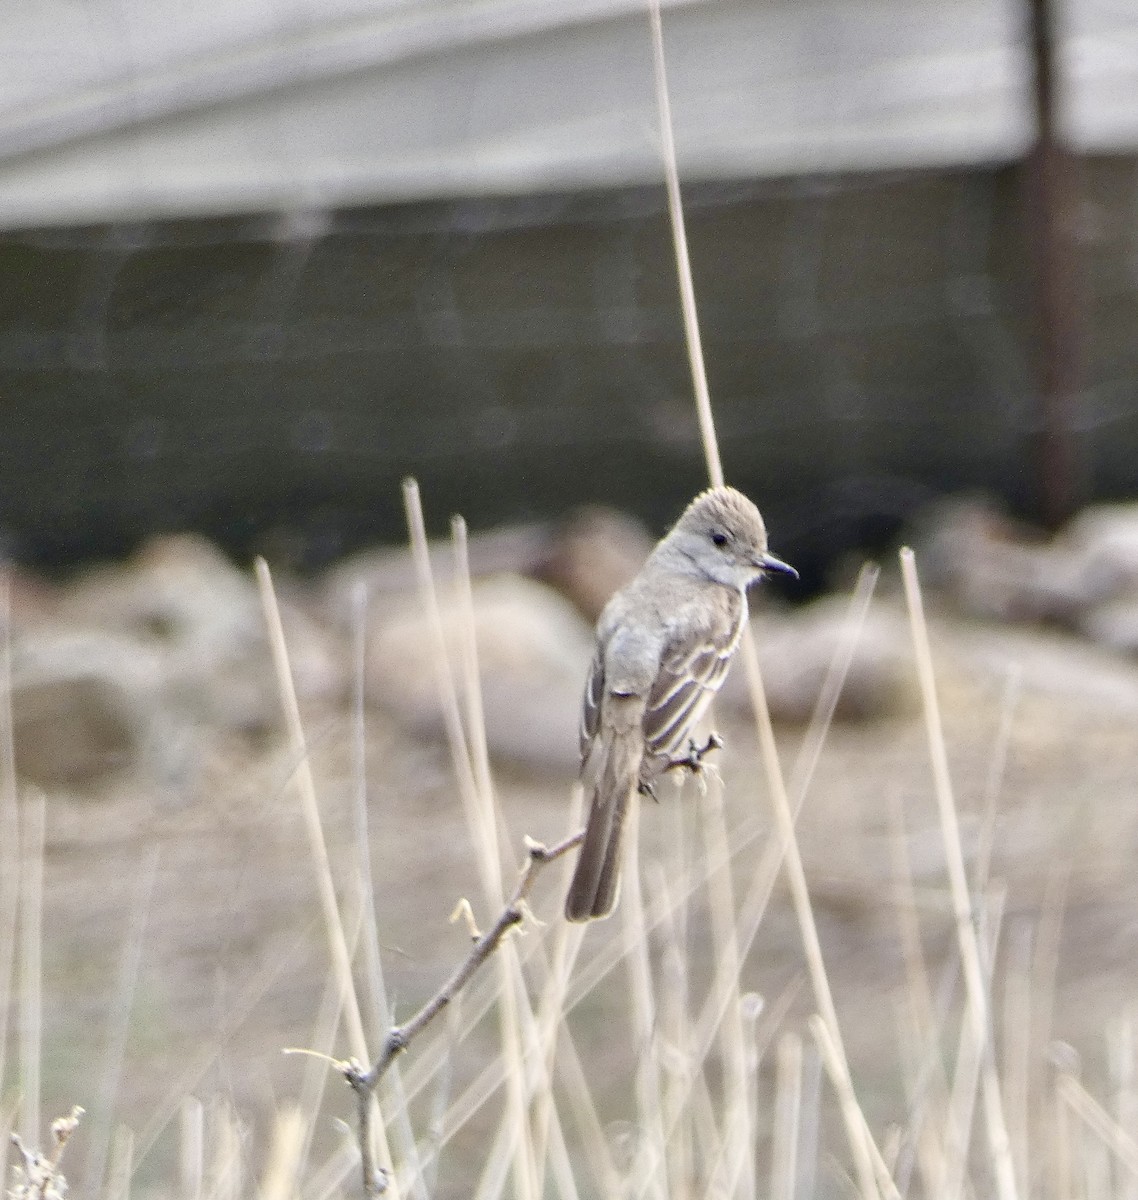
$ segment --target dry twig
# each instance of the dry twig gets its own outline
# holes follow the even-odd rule
[[[542,868],[581,843],[583,830],[550,847],[527,839],[527,862],[515,889],[491,927],[476,937],[468,955],[436,993],[407,1021],[388,1030],[379,1059],[368,1069],[355,1058],[336,1064],[357,1096],[357,1129],[365,1198],[381,1195],[388,1189],[385,1174],[377,1169],[370,1150],[371,1099],[380,1082],[396,1058],[450,1003],[499,946],[508,932],[526,919],[528,897]]]

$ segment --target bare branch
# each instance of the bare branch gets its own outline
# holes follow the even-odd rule
[[[583,829],[551,847],[526,839],[527,862],[513,893],[490,928],[477,936],[468,955],[436,993],[408,1021],[389,1030],[379,1057],[369,1070],[355,1059],[337,1065],[357,1096],[357,1134],[360,1148],[365,1200],[384,1194],[387,1189],[386,1172],[377,1171],[370,1149],[371,1105],[375,1090],[396,1057],[446,1008],[500,944],[508,932],[525,920],[528,897],[542,868],[580,844],[584,835]]]

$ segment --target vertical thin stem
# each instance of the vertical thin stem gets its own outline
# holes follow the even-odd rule
[[[659,0],[651,0],[650,10],[653,40],[655,90],[662,142],[668,202],[680,292],[683,319],[699,424],[711,486],[723,486],[724,476],[717,441],[703,355],[681,198],[663,44]]]
[[[27,802],[21,839],[20,976],[20,1065],[22,1100],[21,1127],[25,1141],[31,1146],[39,1145],[40,1130],[42,1023],[42,915],[45,824],[45,802],[42,795],[37,794]]]

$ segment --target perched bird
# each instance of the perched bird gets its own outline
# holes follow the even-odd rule
[[[609,915],[619,895],[621,832],[633,791],[652,793],[653,781],[672,768],[699,769],[702,756],[722,743],[713,734],[704,747],[696,747],[691,735],[724,679],[747,618],[746,587],[767,572],[798,573],[768,551],[766,530],[760,512],[750,500],[734,488],[718,487],[700,493],[654,550],[637,576],[608,602],[598,621],[596,650],[585,690],[580,734],[582,783],[588,808],[586,831],[564,909],[569,920],[582,921]]]

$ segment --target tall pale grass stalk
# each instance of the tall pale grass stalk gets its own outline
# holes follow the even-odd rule
[[[207,1108],[206,1117],[206,1146],[211,1155],[208,1168],[206,1200],[239,1200],[242,1192],[243,1180],[242,1133],[237,1116],[228,1097],[219,1094],[214,1096]]]
[[[470,740],[484,737],[484,725],[465,730],[434,580],[418,485],[411,479],[404,481],[404,502],[420,593],[432,632],[431,651],[444,722],[471,840],[475,850],[484,900],[490,912],[500,911],[504,901],[500,854],[497,841],[492,797],[478,784]],[[519,1200],[536,1200],[539,1190],[526,1104],[526,1087],[520,1005],[529,1005],[524,996],[519,996],[519,971],[509,938],[495,957],[499,984],[496,993],[502,1052],[505,1060],[508,1106],[505,1118],[509,1151],[504,1157],[511,1165],[512,1175]],[[482,1179],[478,1196],[485,1187],[494,1195],[497,1185],[493,1179]],[[504,1159],[491,1155],[485,1164],[492,1173]],[[475,679],[466,678],[467,690],[477,685],[475,660]],[[469,649],[461,648],[469,672]],[[480,713],[481,700],[469,701]],[[463,641],[471,640],[467,630]]]
[[[779,1040],[778,1051],[770,1175],[768,1194],[771,1200],[795,1200],[798,1175],[798,1152],[802,1097],[802,1041],[796,1033],[788,1032]]]
[[[827,1025],[833,1057],[830,1066],[840,1067],[849,1082],[849,1072],[836,1011],[822,955],[795,833],[792,812],[780,765],[755,646],[749,629],[745,630],[740,653],[744,662],[789,886],[802,937],[818,1010]],[[695,395],[695,402],[710,481],[716,487],[724,482],[702,352],[694,292],[683,217],[666,74],[659,0],[651,0],[650,9],[653,42],[655,89],[663,149],[664,167],[685,331]],[[876,1193],[873,1174],[864,1174],[865,1163],[876,1163],[887,1177],[877,1146],[851,1147],[859,1172],[859,1186],[866,1197]],[[863,1117],[846,1127],[851,1142],[872,1139]],[[843,1105],[843,1114],[850,1115],[849,1105]],[[852,1083],[848,1083],[847,1096],[852,1095]]]
[[[534,1076],[533,1125],[538,1178],[543,1178],[543,1167],[551,1139],[564,1146],[564,1135],[560,1125],[560,1115],[554,1101],[554,1080],[559,1045],[563,1045],[562,1030],[568,984],[584,935],[583,927],[566,922],[559,924],[553,939],[553,951],[550,963],[545,964],[541,955],[532,956],[538,966],[547,966],[538,1009],[538,1052],[541,1056],[541,1071]],[[553,1153],[560,1157],[555,1144]]]
[[[1018,919],[1010,927],[1004,975],[1002,1036],[1003,1058],[1003,1091],[1016,1176],[1024,1195],[1032,1195],[1031,1154],[1031,1088],[1034,1011],[1034,999],[1031,974],[1032,926],[1028,920]]]
[[[260,1200],[293,1200],[298,1186],[300,1165],[308,1135],[308,1120],[299,1107],[289,1105],[277,1109],[274,1120],[272,1138],[258,1194]]]
[[[663,917],[660,928],[661,951],[659,956],[661,987],[659,1023],[661,1036],[671,1051],[663,1058],[663,1091],[661,1102],[666,1132],[667,1175],[669,1195],[683,1195],[694,1175],[693,1134],[688,1103],[692,1082],[689,958],[685,938],[687,904],[676,897],[672,884],[683,877],[685,856],[682,805],[673,804],[673,833],[670,842],[672,871],[666,871],[657,863],[650,875],[651,891],[660,896],[658,905]]]
[[[985,1061],[992,1061],[990,1042],[978,1043],[973,1023],[967,1018],[967,1010],[959,1032],[956,1066],[946,1118],[947,1142],[941,1186],[937,1194],[952,1197],[960,1196],[967,1169],[977,1093],[984,1070]],[[1004,897],[1000,888],[986,907],[988,911],[987,925],[990,944],[982,947],[983,983],[986,997],[991,994],[991,967],[1002,921]],[[993,1062],[988,1069],[998,1085]]]
[[[183,1098],[179,1111],[179,1175],[181,1200],[201,1200],[203,1194],[204,1172],[204,1109],[200,1100],[195,1096],[188,1094]]]
[[[554,1056],[566,985],[580,941],[579,933],[561,925],[555,942],[553,970],[545,969],[546,990],[541,1000],[541,1016],[535,1020],[517,948],[511,940],[498,956],[500,986],[497,992],[503,1037],[513,1049],[505,1056],[511,1104],[506,1116],[511,1143],[519,1146],[532,1192],[538,1193],[545,1174],[547,1153],[552,1153],[552,1167],[563,1188],[573,1188],[551,1082]],[[481,691],[466,526],[461,517],[453,517],[451,526],[455,557],[455,583],[461,635],[460,658],[466,721],[466,742],[470,750],[476,808],[471,823],[480,857],[485,888],[502,904],[501,847],[497,834],[499,814],[491,775]],[[429,561],[420,510],[411,519],[413,541],[421,535],[420,560],[428,570],[421,572],[421,583],[428,582]],[[539,941],[533,960],[547,969],[544,946]],[[488,1183],[489,1194],[498,1194],[500,1184]],[[417,490],[409,498],[418,510]],[[453,697],[446,695],[442,702],[450,706]]]
[[[711,484],[720,487],[724,482],[703,356],[696,301],[687,243],[667,79],[659,0],[649,0],[653,48],[654,81],[669,211],[684,327],[698,418]]]
[[[1053,1012],[1060,950],[1070,877],[1070,863],[1065,857],[1058,855],[1049,871],[1040,908],[1034,959],[1031,968],[1031,988],[1033,998],[1031,1032],[1031,1061],[1035,1067],[1030,1079],[1030,1108],[1035,1111],[1046,1111],[1052,1103],[1052,1090],[1043,1066],[1050,1057],[1051,1043],[1053,1036]]]
[[[456,1050],[461,1036],[461,1017],[463,1005],[463,993],[459,993],[447,1010],[444,1035],[437,1040],[445,1046],[445,1052],[434,1078],[434,1083],[429,1101],[429,1118],[426,1143],[421,1154],[424,1184],[429,1194],[436,1192],[445,1123],[450,1109],[454,1083]]]
[[[180,1113],[186,1096],[195,1091],[225,1045],[242,1027],[254,1012],[273,982],[299,956],[306,936],[298,933],[282,946],[274,947],[273,953],[252,976],[233,1003],[228,1006],[212,1041],[205,1045],[171,1078],[162,1099],[155,1105],[149,1118],[134,1140],[133,1165],[135,1171],[146,1160],[169,1125]]]
[[[42,933],[44,854],[46,807],[44,796],[37,791],[25,797],[20,846],[21,857],[20,888],[20,1024],[19,1055],[22,1099],[20,1124],[25,1143],[33,1147],[39,1144],[41,1136],[41,1079],[43,1000],[42,993]]]
[[[506,1057],[508,1107],[503,1119],[509,1131],[515,1191],[522,1200],[536,1200],[542,1189],[543,1164],[530,1119],[529,1100],[534,1091],[550,1091],[535,1080],[545,1072],[545,1059],[538,1044],[534,1017],[516,949],[510,940],[495,958],[501,984],[498,1009],[503,1048]],[[460,623],[460,669],[475,806],[472,823],[485,890],[495,911],[504,904],[501,844],[498,837],[498,816],[489,761],[479,667],[465,520],[455,515],[450,523],[455,554],[455,587]],[[501,1194],[497,1183],[484,1193],[491,1198]],[[420,511],[418,530],[425,540]]]
[[[352,717],[352,770],[360,900],[359,911],[363,922],[361,933],[364,975],[367,980],[374,1024],[372,1044],[378,1045],[393,1020],[387,993],[379,944],[378,921],[375,910],[368,809],[368,792],[366,750],[366,690],[368,591],[361,581],[352,595],[353,682],[351,699]],[[402,1164],[404,1185],[413,1200],[428,1200],[406,1098],[401,1065],[397,1062],[390,1067],[379,1102],[389,1095],[392,1130]],[[319,1060],[310,1059],[306,1071],[306,1084],[315,1085],[318,1076],[321,1094],[327,1075],[319,1066]],[[307,1109],[309,1138],[316,1119],[316,1109]],[[331,1039],[325,1052],[331,1055]]]
[[[641,807],[634,796],[626,820],[626,860],[619,911],[629,952],[625,960],[629,993],[630,1036],[635,1056],[635,1095],[638,1117],[639,1135],[633,1168],[637,1194],[656,1200],[666,1197],[666,1141],[661,1103],[663,1091],[659,1058],[657,1003],[650,962],[641,879],[639,823]]]
[[[120,1124],[115,1131],[111,1147],[106,1194],[109,1200],[129,1200],[132,1176],[135,1168],[134,1157],[135,1140],[133,1131],[127,1126]]]
[[[87,1195],[98,1196],[102,1190],[115,1124],[114,1117],[133,1004],[142,958],[142,952],[158,867],[160,846],[150,848],[136,880],[113,999],[109,1012],[109,1025],[100,1074],[97,1104],[87,1124],[87,1153],[83,1174]]]
[[[329,1075],[326,1060],[333,1057],[337,1034],[341,1025],[344,1007],[342,984],[333,966],[327,973],[311,1034],[305,1048],[313,1053],[304,1054],[304,1071],[296,1107],[303,1119],[304,1134],[296,1170],[302,1173],[306,1168],[313,1134],[318,1121]],[[346,920],[349,951],[353,951],[357,943],[363,918],[362,904],[355,911],[349,910]]]
[[[16,952],[16,935],[20,882],[20,840],[12,697],[12,657],[10,587],[6,577],[0,575],[0,1105],[4,1100],[8,1084],[7,1071],[8,1028],[10,1007],[6,1000],[11,996]],[[3,1143],[0,1150],[0,1170],[6,1166],[9,1130],[0,1128]]]
[[[315,784],[290,666],[286,641],[268,564],[262,557],[256,560],[256,572],[287,733],[297,762],[294,778],[311,855],[329,950],[344,996],[347,1033],[353,1056],[363,1065],[370,1060],[345,934],[336,896],[330,861],[319,812]],[[388,1175],[388,1185],[393,1194],[391,1200],[398,1200],[399,1192],[386,1130],[378,1104],[373,1098],[371,1128],[376,1145],[370,1149]]]
[[[619,1195],[620,1181],[586,1076],[571,1033],[566,1027],[559,1032],[558,1049],[555,1066],[568,1111],[572,1115],[582,1150],[583,1157],[596,1181],[598,1194],[606,1196]],[[575,927],[578,940],[584,932]]]
[[[345,998],[348,1034],[353,1054],[362,1062],[368,1062],[369,1056],[359,1003],[351,968],[351,958],[336,896],[334,879],[319,812],[315,783],[291,672],[286,642],[268,564],[264,559],[257,559],[256,568],[283,713],[290,744],[296,757],[295,779],[316,880],[326,935],[335,969]]]
[[[983,1059],[982,1086],[989,1150],[999,1200],[1015,1200],[1017,1189],[1001,1094],[991,1052],[989,1008],[961,843],[937,696],[931,651],[913,552],[905,547],[900,554],[903,583],[909,614],[939,814],[960,954],[966,987],[968,1013],[977,1050]]]
[[[512,1116],[524,1155],[528,1160],[532,1190],[540,1193],[546,1169],[547,1153],[552,1152],[554,1170],[564,1186],[572,1186],[571,1175],[567,1176],[564,1146],[552,1085],[553,1062],[565,984],[573,962],[566,955],[569,934],[562,926],[553,949],[557,964],[552,973],[546,972],[547,990],[541,1001],[542,1018],[535,1019],[519,954],[512,943],[503,948],[499,963],[513,987],[512,994],[503,990],[503,1016],[507,1030],[518,1030],[522,1036],[516,1040],[511,1073],[524,1062],[525,1088],[514,1095]],[[487,871],[496,871],[499,898],[503,891],[501,876],[502,844],[497,835],[501,817],[492,780],[482,698],[466,525],[462,517],[454,516],[450,525],[455,553],[455,584],[462,629],[461,662],[468,737],[479,805],[478,824]],[[545,950],[539,946],[535,959],[544,966]],[[573,939],[573,945],[579,948],[580,938]]]
[[[1059,1103],[1068,1108],[1111,1152],[1133,1181],[1138,1180],[1138,1141],[1133,1133],[1120,1126],[1072,1073],[1064,1071],[1057,1074],[1055,1087]]]
[[[869,1148],[869,1139],[858,1135],[858,1127],[864,1120],[857,1102],[844,1057],[834,1040],[828,1024],[818,1013],[809,1018],[809,1028],[836,1095],[849,1136],[850,1149],[853,1156],[861,1200],[871,1200],[880,1194],[875,1176],[875,1171]]]
[[[723,1114],[725,1147],[729,1154],[724,1164],[723,1193],[753,1197],[755,1190],[754,1165],[754,1115],[749,1104],[748,1056],[744,1036],[739,983],[741,960],[736,921],[736,908],[721,780],[713,778],[707,786],[701,817],[707,860],[723,863],[721,869],[709,871],[707,885],[712,938],[718,977],[731,982],[722,1020],[718,1024],[718,1039],[723,1076],[720,1110]]]
[[[1114,1089],[1114,1119],[1118,1126],[1125,1130],[1138,1130],[1138,1079],[1136,1075],[1136,1049],[1133,1010],[1128,1010],[1121,1015],[1112,1027],[1109,1045]],[[1133,1173],[1120,1193],[1122,1200],[1138,1200],[1138,1178]]]
[[[1022,692],[1023,678],[1022,668],[1016,667],[1008,671],[1000,708],[1000,719],[987,773],[982,800],[980,829],[971,882],[974,894],[980,895],[987,886],[994,848],[998,802],[1004,785],[1016,713]]]
[[[840,694],[852,662],[872,597],[878,574],[875,568],[861,571],[844,620],[844,631],[828,669],[792,771],[793,792],[791,822],[796,820],[817,768],[826,734],[831,725]],[[750,872],[750,882],[740,907],[736,934],[741,956],[748,954],[756,937],[783,858],[783,845],[780,839],[769,839],[757,867]],[[733,976],[717,971],[713,986],[697,1019],[695,1044],[701,1064],[710,1044],[712,1031],[717,1028],[737,983]],[[737,853],[747,841],[738,828],[732,831],[732,851]]]
[[[908,849],[908,839],[900,797],[893,796],[891,806],[891,854],[893,878],[893,896],[906,983],[900,1017],[902,1046],[908,1050],[906,1081],[909,1105],[908,1142],[902,1146],[902,1162],[906,1178],[909,1173],[910,1154],[914,1156],[927,1194],[937,1196],[938,1181],[944,1177],[945,1138],[949,1088],[942,1058],[943,1023],[934,1002],[922,943],[920,923]]]
[[[345,1193],[345,1182],[349,1176],[357,1171],[359,1162],[359,1144],[348,1129],[344,1127],[340,1141],[321,1167],[308,1177],[301,1195],[301,1200],[331,1200],[343,1197]]]

